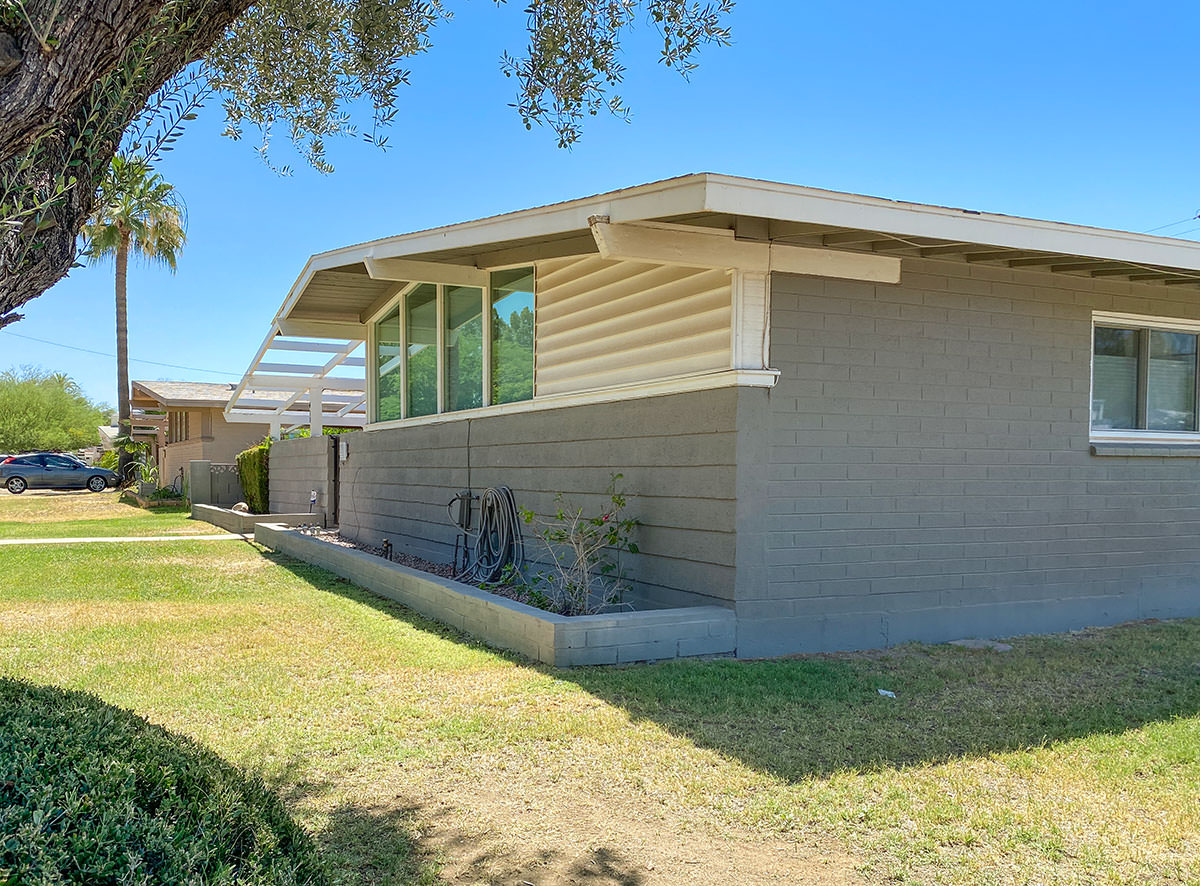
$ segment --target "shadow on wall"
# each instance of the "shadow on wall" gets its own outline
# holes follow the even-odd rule
[[[624,708],[634,719],[651,721],[696,744],[736,758],[751,767],[793,782],[850,769],[881,769],[1019,749],[1101,733],[1119,733],[1151,723],[1200,712],[1200,619],[1146,622],[1058,635],[1017,638],[1010,653],[915,644],[881,652],[814,656],[768,661],[682,660],[654,665],[561,669],[532,664],[514,654],[496,651],[497,655],[572,682],[598,698]],[[286,556],[268,553],[269,558],[320,588],[350,598],[453,641],[478,646],[479,642],[317,568]],[[896,692],[896,699],[880,696],[879,689]]]

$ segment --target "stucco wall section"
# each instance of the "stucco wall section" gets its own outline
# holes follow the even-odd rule
[[[330,435],[277,441],[272,444],[269,455],[269,473],[270,507],[271,513],[309,513],[311,492],[317,491],[317,502],[313,512],[323,516],[331,509],[335,493],[333,486],[335,475],[334,463],[336,438]]]
[[[914,639],[935,641],[973,635],[996,636],[1200,613],[1200,462],[1196,458],[1094,455],[1089,444],[1091,312],[1099,310],[1200,319],[1200,300],[1175,288],[905,258],[901,286],[776,275],[773,281],[771,365],[783,371],[779,385],[757,403],[766,432],[766,472],[759,490],[767,521],[745,522],[738,544],[750,566],[760,564],[765,580],[739,582],[739,655],[882,646]]]
[[[543,514],[552,513],[558,491],[589,511],[600,509],[611,474],[622,473],[621,487],[629,496],[628,513],[643,521],[636,538],[642,553],[628,559],[629,573],[639,581],[634,596],[658,605],[717,602],[729,606],[733,601],[736,420],[737,391],[733,388],[634,400],[348,434],[348,459],[341,465],[340,522],[343,533],[374,545],[387,537],[398,550],[442,562],[451,560],[457,530],[447,519],[446,504],[460,489],[509,485],[519,505]],[[530,559],[542,556],[540,543],[525,532]],[[277,473],[273,454],[272,482]]]

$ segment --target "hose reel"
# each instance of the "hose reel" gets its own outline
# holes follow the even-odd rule
[[[456,540],[454,566],[456,579],[480,583],[497,581],[508,569],[519,573],[524,567],[524,548],[520,525],[521,520],[511,489],[506,486],[485,489],[480,496],[475,496],[470,489],[460,491],[447,505],[448,516],[461,532]],[[473,513],[475,501],[479,502],[478,529],[473,529]]]

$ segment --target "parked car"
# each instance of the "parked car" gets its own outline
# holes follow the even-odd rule
[[[87,489],[97,493],[118,485],[118,475],[111,470],[87,465],[73,456],[55,453],[30,453],[5,458],[0,464],[0,480],[11,494],[20,494],[29,488],[64,489]]]

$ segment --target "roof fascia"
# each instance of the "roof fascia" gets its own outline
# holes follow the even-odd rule
[[[782,184],[715,175],[708,176],[705,207],[708,211],[818,224],[917,237],[926,237],[968,243],[1196,270],[1200,270],[1200,244],[1170,238],[943,207],[893,201]]]

